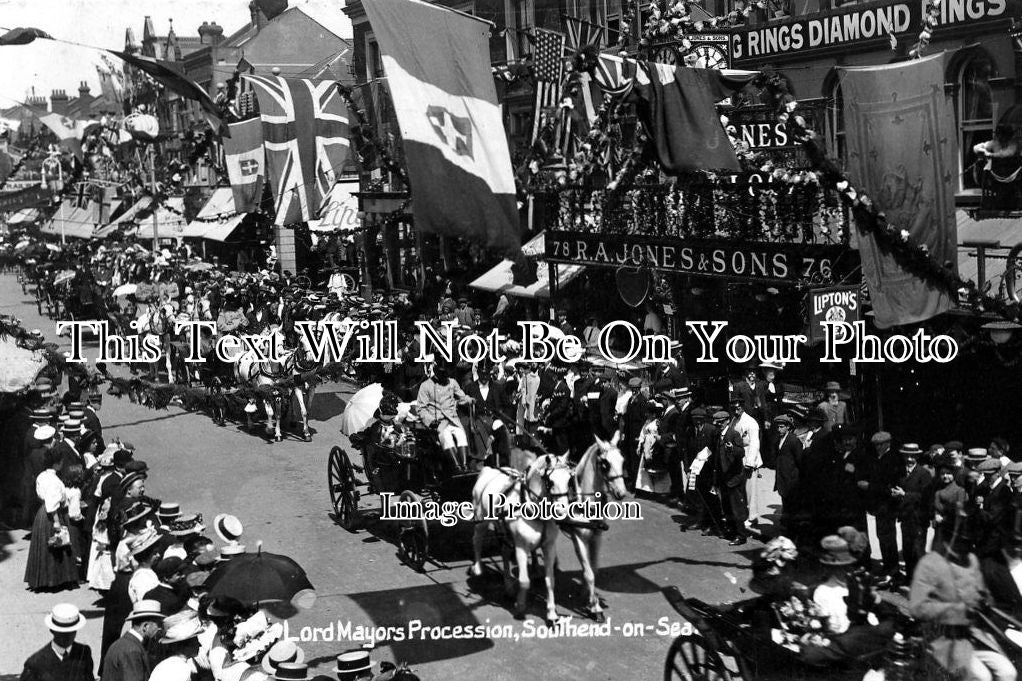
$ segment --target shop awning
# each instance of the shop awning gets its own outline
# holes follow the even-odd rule
[[[201,238],[219,242],[226,242],[237,228],[241,225],[247,214],[237,214],[232,217],[228,218],[223,222],[204,223],[205,229],[201,235]],[[192,223],[189,227],[193,225],[203,224],[201,223]]]
[[[233,194],[233,190],[229,187],[217,187],[197,215],[195,220],[187,225],[184,230],[182,236],[194,238],[202,238],[220,242],[225,242],[244,219],[246,214],[236,212]]]
[[[549,272],[545,263],[541,260],[537,272],[538,281],[527,287],[513,285],[512,261],[506,259],[471,283],[470,287],[493,292],[501,292],[518,297],[533,298],[550,298]],[[562,288],[584,271],[584,265],[575,265],[557,264],[558,288]],[[521,248],[527,257],[545,254],[545,233],[540,233]]]
[[[184,209],[184,199],[180,197],[171,197],[162,205],[157,208],[156,213],[160,238],[178,238],[183,236],[187,224],[181,214]],[[153,239],[153,219],[150,215],[140,220],[133,233],[138,239]]]
[[[976,281],[978,274],[978,261],[975,248],[964,246],[964,242],[977,241],[999,241],[1003,250],[989,251],[985,260],[987,281],[993,281],[992,289],[996,290],[1005,271],[1007,261],[1003,258],[989,257],[993,255],[1006,256],[1007,250],[1022,242],[1022,221],[1016,218],[1000,218],[975,220],[964,210],[957,210],[956,214],[958,249],[958,265],[960,277],[965,280]]]
[[[51,221],[41,227],[41,233],[70,238],[91,239],[96,225],[94,211],[90,208],[83,208],[75,207],[72,199],[65,199],[62,206],[56,211]]]
[[[361,225],[358,216],[358,198],[353,194],[359,191],[359,181],[341,181],[334,185],[319,214],[321,219],[308,222],[309,230],[319,232],[329,232],[340,230],[345,232],[357,230]]]
[[[18,211],[9,217],[7,221],[7,225],[12,225],[29,224],[33,222],[37,219],[39,213],[38,209],[32,208],[26,208]]]

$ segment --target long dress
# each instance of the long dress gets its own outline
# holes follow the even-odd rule
[[[53,469],[47,469],[38,475],[36,483],[36,493],[42,504],[37,512],[32,526],[30,547],[25,572],[25,579],[29,589],[34,591],[69,586],[77,586],[78,582],[77,546],[73,542],[68,546],[53,548],[49,547],[49,539],[52,533],[53,518],[57,518],[64,527],[69,527],[69,517],[67,507],[67,490]]]
[[[87,577],[89,587],[99,591],[106,591],[110,589],[115,577],[113,563],[113,558],[108,537],[107,526],[110,503],[110,499],[104,499],[101,506],[97,512],[93,529]]]

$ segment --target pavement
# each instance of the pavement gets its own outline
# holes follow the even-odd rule
[[[185,513],[200,512],[209,524],[217,513],[232,513],[243,521],[246,548],[289,555],[305,568],[319,596],[313,608],[288,620],[288,635],[298,638],[315,673],[329,675],[337,653],[375,642],[373,659],[408,663],[423,680],[485,677],[491,681],[522,678],[611,680],[660,678],[670,642],[685,625],[662,596],[661,588],[676,584],[684,593],[713,603],[746,597],[750,561],[762,547],[757,541],[731,548],[723,540],[681,530],[682,515],[677,510],[649,500],[641,499],[642,519],[613,522],[604,539],[597,587],[607,607],[607,629],[545,631],[542,583],[533,588],[526,622],[514,620],[494,561],[478,580],[465,575],[471,560],[471,528],[465,525],[430,535],[438,561],[417,573],[398,560],[394,527],[376,522],[356,532],[347,532],[332,520],[327,484],[327,453],[338,444],[359,464],[358,455],[339,431],[339,416],[354,387],[340,382],[319,387],[311,412],[314,437],[307,443],[294,436],[275,444],[232,425],[217,427],[208,416],[174,407],[155,411],[106,394],[100,414],[106,440],[116,437],[136,445],[136,457],[149,463],[148,495],[179,503]],[[84,588],[53,594],[31,594],[22,580],[29,543],[23,530],[0,533],[0,681],[19,675],[24,659],[49,640],[42,619],[57,602],[73,602],[90,622],[78,637],[98,654],[103,615],[96,592]],[[568,541],[562,537],[558,544],[557,607],[573,626],[584,624],[581,570]],[[54,321],[39,318],[31,298],[22,294],[13,274],[0,274],[0,313],[13,314],[54,338]],[[761,516],[773,510],[772,479],[762,479]],[[360,501],[363,511],[379,507],[379,498],[371,494]]]

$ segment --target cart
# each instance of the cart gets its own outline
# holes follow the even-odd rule
[[[798,651],[774,641],[770,630],[778,625],[775,612],[764,597],[724,605],[714,606],[697,599],[684,597],[674,586],[663,589],[663,593],[676,612],[692,625],[692,632],[679,635],[671,644],[664,665],[663,681],[752,681],[760,679],[781,681],[798,680],[858,681],[871,669],[882,669],[889,660],[889,649],[880,649],[839,666],[823,668],[808,665],[802,659]],[[899,667],[900,679],[943,679],[947,677],[924,652],[925,645],[912,629],[912,621],[906,618],[898,623],[898,628],[906,632],[905,643],[899,655],[903,663]]]
[[[361,465],[354,464],[346,450],[340,446],[334,446],[330,451],[328,462],[328,484],[335,521],[345,529],[354,533],[363,525],[358,503],[364,493],[396,495],[397,501],[410,503],[421,510],[424,502],[436,503],[469,501],[478,473],[445,474],[441,466],[440,445],[434,430],[415,423],[410,427],[415,439],[392,451],[369,447],[364,432],[350,436],[352,447],[360,451]],[[433,533],[443,529],[439,523],[421,518],[399,521],[398,546],[399,557],[414,570],[421,571],[431,558],[430,549],[431,525]],[[384,498],[380,496],[380,509],[382,513]],[[366,480],[359,479],[358,475],[364,475]]]

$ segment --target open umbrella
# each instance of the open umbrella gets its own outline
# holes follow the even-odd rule
[[[46,246],[47,249],[54,252],[58,252],[62,249],[61,248],[55,244],[47,243]]]
[[[315,601],[314,589],[305,572],[293,559],[282,555],[262,552],[261,548],[255,553],[240,554],[212,571],[205,583],[211,597],[229,597],[248,605],[259,606],[269,603],[290,603],[301,609],[308,609]]]
[[[113,292],[113,296],[116,297],[125,296],[136,293],[137,289],[137,284],[131,283],[123,284],[117,287]]]
[[[58,286],[69,282],[75,278],[77,273],[72,270],[65,270],[58,273],[55,277],[53,283]]]
[[[348,402],[341,416],[341,424],[340,431],[346,435],[350,435],[363,431],[371,420],[379,406],[383,396],[383,386],[379,383],[373,383],[363,388],[354,394]]]

